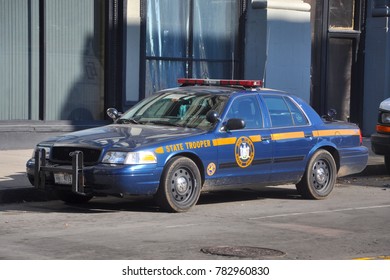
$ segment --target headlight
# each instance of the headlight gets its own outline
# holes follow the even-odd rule
[[[110,151],[105,154],[105,155],[102,161],[103,163],[118,164],[148,164],[157,163],[157,159],[155,154],[153,152],[149,151],[129,152],[124,152]]]
[[[381,116],[381,122],[385,124],[390,124],[390,113],[382,113]]]
[[[125,164],[146,164],[157,163],[157,159],[155,154],[153,152],[149,151],[142,151],[138,152],[134,152],[128,153],[127,157],[125,161]]]
[[[107,152],[104,157],[102,161],[103,163],[107,163],[116,164],[116,163],[123,164],[126,158],[128,153],[124,152]]]
[[[49,159],[51,150],[51,146],[45,146],[37,145],[33,152],[32,157],[33,158],[35,158],[35,152],[39,149],[44,149],[45,151],[46,159]]]

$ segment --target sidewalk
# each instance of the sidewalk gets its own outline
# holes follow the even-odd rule
[[[33,188],[26,177],[25,168],[26,161],[32,156],[33,149],[21,149],[19,150],[0,150],[0,203],[7,203],[29,201],[43,201],[53,199],[53,194],[44,193]],[[364,145],[368,147],[369,151],[369,159],[367,168],[360,175],[368,176],[381,175],[386,174],[383,157],[373,154],[371,150],[370,138],[364,138]]]
[[[25,170],[25,165],[27,161],[32,155],[34,149],[23,149],[19,150],[0,150],[0,203],[6,203],[30,201],[42,201],[51,199],[52,195],[41,192],[32,187],[27,178]]]

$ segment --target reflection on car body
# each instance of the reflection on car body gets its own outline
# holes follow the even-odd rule
[[[187,211],[198,202],[201,191],[232,187],[252,187],[290,183],[295,184],[299,193],[304,197],[314,199],[325,199],[333,190],[337,177],[360,172],[365,168],[369,153],[363,145],[360,130],[355,124],[321,118],[310,106],[298,97],[279,91],[261,88],[258,81],[180,79],[181,87],[161,91],[137,104],[122,115],[112,108],[107,111],[114,120],[114,124],[106,126],[72,133],[39,143],[32,159],[27,162],[27,174],[32,184],[39,188],[54,188],[62,200],[73,203],[88,202],[93,196],[110,195],[122,196],[131,195],[142,195],[153,196],[161,207],[167,211],[180,212]]]

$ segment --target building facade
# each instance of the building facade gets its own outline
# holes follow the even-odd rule
[[[239,79],[262,79],[267,87],[286,90],[307,100],[321,115],[331,108],[337,108],[339,118],[359,123],[365,135],[370,135],[375,127],[378,103],[390,95],[389,84],[390,53],[388,25],[390,0],[382,0],[196,0],[0,0],[0,122],[25,121],[43,121],[94,122],[105,119],[105,110],[110,107],[126,110],[139,100],[160,89],[177,86],[176,80],[180,77]]]

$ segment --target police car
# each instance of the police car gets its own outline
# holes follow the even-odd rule
[[[179,79],[180,87],[161,91],[139,103],[123,114],[119,114],[115,109],[108,109],[107,113],[115,120],[111,125],[76,132],[45,141],[37,145],[33,158],[27,162],[27,173],[31,183],[40,189],[54,188],[62,200],[69,203],[83,203],[95,196],[113,195],[118,196],[153,196],[162,209],[174,212],[185,212],[196,204],[202,191],[231,188],[253,188],[266,185],[295,184],[298,191],[303,197],[313,199],[324,199],[332,192],[337,177],[360,172],[365,168],[368,158],[368,149],[363,146],[359,127],[351,123],[335,121],[330,117],[322,118],[307,104],[299,98],[286,93],[261,87],[261,81],[243,80],[219,80]]]

